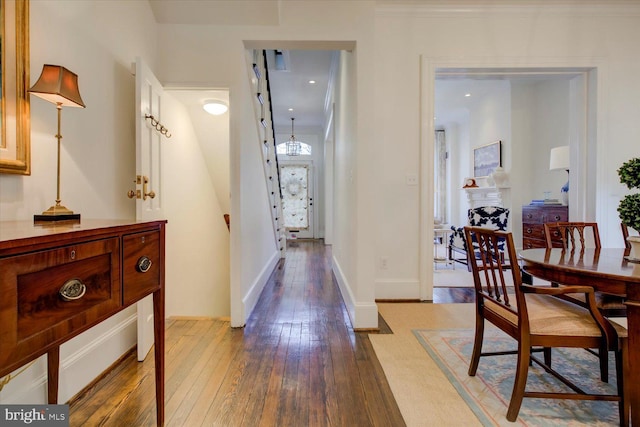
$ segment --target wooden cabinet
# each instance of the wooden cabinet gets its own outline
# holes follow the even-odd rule
[[[560,206],[556,205],[550,206],[524,205],[522,209],[523,249],[536,248],[546,248],[546,242],[543,223],[551,222],[568,221],[568,206]],[[561,240],[558,238],[553,240],[553,247],[562,247]]]
[[[57,403],[59,360],[59,347],[63,343],[148,295],[153,294],[155,352],[157,423],[162,426],[164,415],[164,265],[165,221],[138,223],[119,221],[83,220],[81,224],[63,223],[36,225],[30,222],[0,222],[0,349],[0,378],[44,354],[48,355],[48,403]]]

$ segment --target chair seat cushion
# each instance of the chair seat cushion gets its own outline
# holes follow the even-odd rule
[[[526,294],[526,299],[531,335],[557,335],[591,337],[601,337],[601,332],[588,310],[570,302],[547,295]],[[517,315],[489,299],[485,299],[485,309],[489,310],[502,317],[515,326],[519,323]],[[611,322],[620,337],[627,337],[627,331],[622,325]]]

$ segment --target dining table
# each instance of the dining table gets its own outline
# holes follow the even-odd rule
[[[566,285],[588,285],[599,291],[624,297],[627,309],[628,339],[628,362],[629,372],[624,375],[629,384],[629,397],[632,424],[640,427],[640,265],[635,258],[629,258],[629,249],[619,248],[586,249],[573,251],[560,248],[547,249],[542,248],[520,250],[519,255],[522,268],[525,272],[537,278]]]

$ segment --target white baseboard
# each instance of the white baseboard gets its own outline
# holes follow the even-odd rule
[[[133,314],[127,310],[122,317],[117,315],[88,330],[61,346],[60,353],[59,392],[58,402],[63,403],[68,401],[96,378],[136,344],[136,313],[134,309]],[[0,404],[47,404],[47,385],[46,356],[42,356],[30,367],[18,375],[7,384],[0,394]],[[20,367],[13,375],[21,371]]]
[[[332,268],[350,318],[352,325],[354,329],[374,329],[378,327],[378,312],[376,302],[358,302],[353,295],[347,280],[336,258],[332,256]]]
[[[255,307],[262,291],[280,259],[280,253],[275,252],[265,265],[251,286],[249,290],[242,300],[244,307],[244,320],[245,325],[248,318]],[[235,327],[239,325],[231,325]]]

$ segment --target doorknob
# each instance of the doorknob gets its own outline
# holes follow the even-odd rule
[[[127,193],[127,197],[131,199],[135,198],[140,199],[147,200],[147,198],[153,199],[156,195],[154,191],[148,191],[149,178],[146,176],[137,175],[134,181],[135,184],[138,185],[142,184],[143,188],[142,191],[138,189],[134,190],[129,190]]]
[[[147,200],[148,197],[152,199],[155,198],[156,195],[154,191],[147,191],[148,189],[149,178],[147,176],[143,176],[143,200]]]

